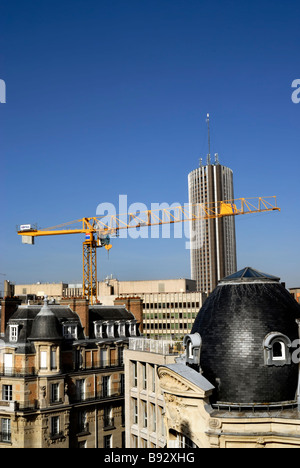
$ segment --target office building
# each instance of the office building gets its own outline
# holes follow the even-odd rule
[[[198,220],[190,222],[190,229],[191,233],[190,246],[191,278],[196,281],[198,291],[209,293],[217,286],[219,280],[235,272],[237,268],[236,249],[235,220],[233,215],[227,217],[204,220]],[[208,165],[202,165],[202,162],[199,167],[191,172],[188,177],[189,201],[196,213],[201,209],[201,205],[204,204],[213,207],[217,201],[234,200],[233,177],[232,169],[219,164],[218,159],[212,165],[208,157]]]

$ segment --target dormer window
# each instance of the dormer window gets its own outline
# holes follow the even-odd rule
[[[94,329],[95,337],[98,338],[102,339],[103,337],[103,323],[101,322],[94,322]]]
[[[9,341],[12,342],[17,342],[18,340],[18,325],[10,325],[9,328]]]
[[[137,322],[135,319],[134,321],[130,321],[129,324],[129,331],[130,337],[134,337],[137,336],[137,325],[136,327]]]
[[[63,330],[64,338],[69,339],[77,339],[78,337],[78,328],[77,324],[66,324],[63,326]]]
[[[291,356],[290,349],[292,345],[291,340],[286,336],[278,332],[273,332],[267,335],[264,341],[264,357],[265,365],[270,366],[282,366],[291,364]]]
[[[186,349],[186,364],[190,366],[193,366],[200,367],[200,355],[201,353],[202,341],[201,337],[199,333],[194,333],[196,334],[185,335],[183,343]]]
[[[118,333],[119,337],[125,337],[126,335],[126,322],[124,321],[120,321],[118,324]]]
[[[106,329],[108,339],[109,338],[114,338],[114,329],[115,323],[113,321],[110,321],[106,322],[107,326]]]

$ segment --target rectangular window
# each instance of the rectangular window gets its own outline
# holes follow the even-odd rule
[[[107,397],[111,396],[111,377],[109,376],[103,376],[102,381],[102,394],[104,398]]]
[[[51,366],[51,370],[56,370],[57,368],[57,361],[56,359],[57,353],[56,349],[52,349],[51,352],[51,363],[50,361]]]
[[[138,448],[138,437],[134,435],[132,435],[132,448]]]
[[[11,420],[9,419],[2,419],[1,422],[1,441],[4,442],[11,442]]]
[[[108,436],[104,436],[104,448],[112,448],[112,435],[106,435]]]
[[[146,390],[147,388],[147,369],[146,364],[143,364],[142,369],[143,386],[143,389]]]
[[[51,401],[52,403],[59,402],[59,383],[56,383],[51,385]]]
[[[5,354],[4,357],[4,374],[7,375],[12,375],[13,371],[13,355],[11,354]]]
[[[152,432],[156,432],[157,428],[156,412],[156,408],[155,405],[152,404],[150,405],[151,409],[152,425]]]
[[[133,387],[137,387],[138,385],[137,367],[137,362],[133,362]]]
[[[45,351],[41,351],[40,354],[40,369],[47,369],[47,352]]]
[[[125,391],[125,374],[121,374],[120,379],[120,391],[121,395],[124,395]]]
[[[132,400],[133,404],[133,424],[138,424],[138,403],[136,399],[134,399]]]
[[[3,401],[12,401],[12,385],[3,385],[2,388],[2,397]]]
[[[77,325],[64,325],[63,329],[64,333],[64,337],[67,339],[77,339]]]
[[[80,401],[84,401],[85,399],[85,380],[83,379],[81,380],[77,380],[76,383],[76,390],[77,400]]]
[[[9,328],[9,341],[12,342],[17,342],[18,340],[18,325],[10,325]]]
[[[51,435],[54,436],[59,435],[60,433],[60,419],[57,415],[57,417],[52,417],[51,420]]]
[[[142,416],[143,428],[147,428],[148,426],[148,417],[147,408],[147,404],[146,402],[142,402]]]
[[[78,415],[78,431],[79,433],[83,433],[88,431],[87,419],[87,415],[86,411],[80,411]]]

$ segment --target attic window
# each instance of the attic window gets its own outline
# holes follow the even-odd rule
[[[10,325],[9,328],[9,341],[12,342],[17,342],[18,340],[18,325]]]
[[[284,343],[280,341],[275,341],[272,347],[273,359],[274,360],[285,360],[286,358],[286,347]]]
[[[67,324],[69,325],[64,325],[63,329],[64,337],[67,339],[77,339],[77,324]]]
[[[266,336],[264,343],[264,357],[265,365],[270,366],[282,366],[291,364],[291,356],[290,349],[292,344],[289,338],[281,333],[273,332]]]

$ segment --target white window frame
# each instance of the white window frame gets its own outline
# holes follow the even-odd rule
[[[2,387],[2,400],[5,401],[12,401],[13,399],[13,386],[11,385],[4,384]]]
[[[63,330],[64,338],[69,339],[77,339],[78,337],[78,325],[76,324],[64,324],[63,326]]]
[[[10,442],[11,440],[11,419],[7,418],[2,418],[1,423],[2,438],[2,442]]]
[[[9,341],[12,342],[16,342],[18,341],[18,337],[19,333],[18,331],[19,325],[9,325]]]
[[[40,370],[44,370],[48,369],[48,352],[44,350],[41,350],[40,353]]]

